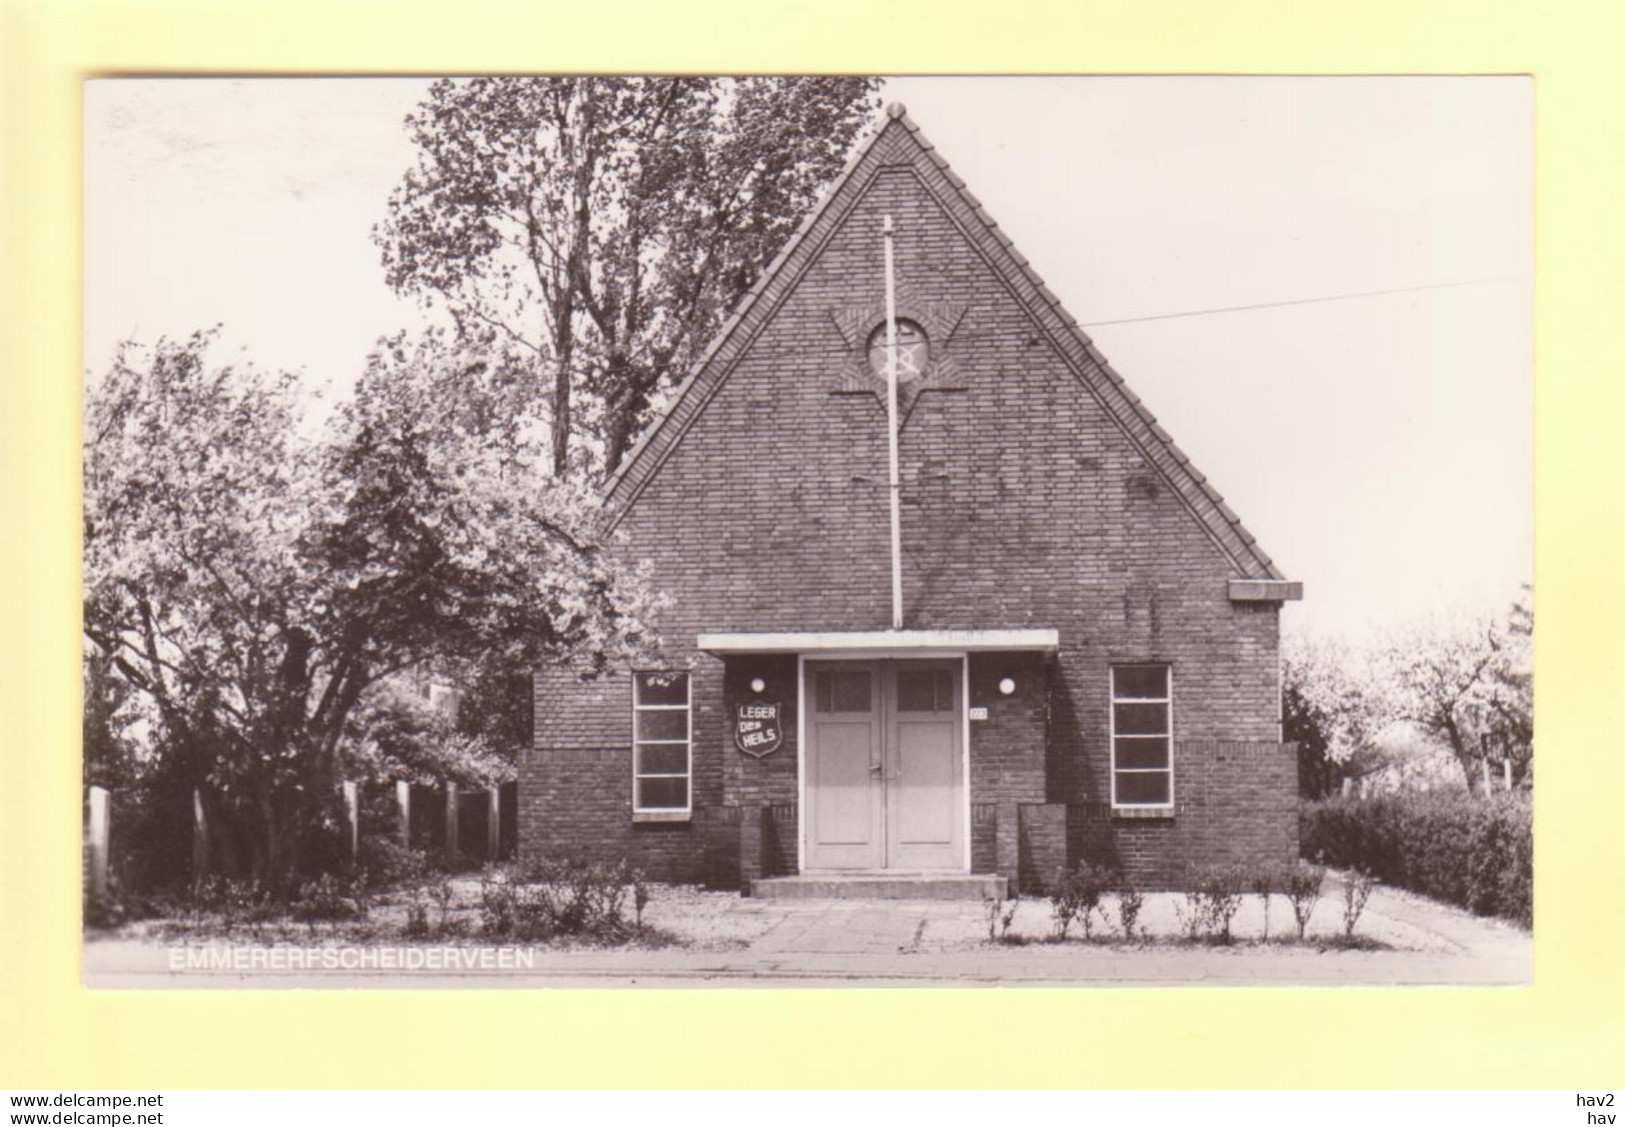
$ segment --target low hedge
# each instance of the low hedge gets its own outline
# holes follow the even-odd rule
[[[1338,798],[1301,805],[1300,820],[1302,855],[1339,868],[1364,868],[1384,882],[1467,908],[1477,914],[1498,916],[1529,925],[1532,920],[1532,815],[1529,795],[1519,792],[1484,797],[1460,792],[1429,792],[1358,798]]]

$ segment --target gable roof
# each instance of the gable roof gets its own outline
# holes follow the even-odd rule
[[[910,165],[922,184],[1047,336],[1085,390],[1095,398],[1175,493],[1244,579],[1285,579],[1211,483],[1199,472],[1070,315],[898,103],[893,103],[835,180],[726,321],[674,395],[665,413],[645,432],[607,484],[605,496],[612,526],[619,524],[776,309],[790,292],[882,168]]]

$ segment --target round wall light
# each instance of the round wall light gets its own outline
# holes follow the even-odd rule
[[[757,693],[762,693],[765,689],[765,681],[759,677],[753,679],[750,683],[751,691]]]
[[[999,689],[1000,693],[1006,696],[1012,695],[1015,691],[1016,687],[1016,683],[1012,678],[1006,677],[999,682]]]

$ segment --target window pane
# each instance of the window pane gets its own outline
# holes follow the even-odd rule
[[[636,803],[640,809],[685,809],[688,803],[688,780],[684,778],[641,778],[636,781],[637,792]]]
[[[1113,684],[1114,696],[1118,698],[1163,698],[1168,696],[1168,667],[1164,665],[1149,666],[1119,666],[1113,668]]]
[[[665,775],[682,775],[687,773],[688,750],[686,745],[651,744],[638,746],[636,750],[637,765],[636,772],[640,774]]]
[[[1116,768],[1167,768],[1169,764],[1168,740],[1164,738],[1119,738],[1116,742]]]
[[[1168,735],[1168,706],[1164,704],[1120,704],[1113,705],[1114,729],[1117,735]]]
[[[900,670],[896,678],[899,711],[951,711],[953,707],[952,673],[947,670]]]
[[[639,710],[634,713],[636,726],[635,739],[640,740],[686,740],[688,736],[688,711],[684,710]]]
[[[928,357],[929,345],[924,331],[917,323],[899,318],[896,322],[896,340],[898,359],[899,378],[905,380],[918,375],[924,371]],[[872,371],[883,378],[887,375],[887,350],[886,325],[882,323],[875,328],[869,337],[869,358]]]
[[[688,674],[681,672],[646,672],[636,674],[636,703],[644,705],[684,705],[688,703]]]
[[[821,670],[818,675],[817,696],[818,710],[822,712],[868,712],[871,707],[871,676],[867,670]]]
[[[935,707],[935,687],[933,670],[899,670],[896,676],[897,706],[900,711],[933,711]]]
[[[1116,775],[1116,802],[1121,805],[1153,805],[1166,804],[1169,799],[1170,774],[1166,772],[1138,773],[1119,771]]]
[[[839,671],[834,674],[833,689],[833,710],[839,712],[863,712],[871,710],[872,677],[868,671]]]

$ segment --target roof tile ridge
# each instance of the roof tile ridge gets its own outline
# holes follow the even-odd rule
[[[1284,578],[1271,560],[1217,490],[1174,443],[1172,437],[1101,352],[1075,317],[1068,312],[1061,300],[1047,285],[1027,258],[1018,251],[1009,237],[943,156],[920,135],[915,138],[987,230],[1006,251],[1043,301],[1067,327],[1075,340],[1081,343],[1087,356],[1098,366],[1181,469],[1191,476],[1256,562],[1273,578]]]

